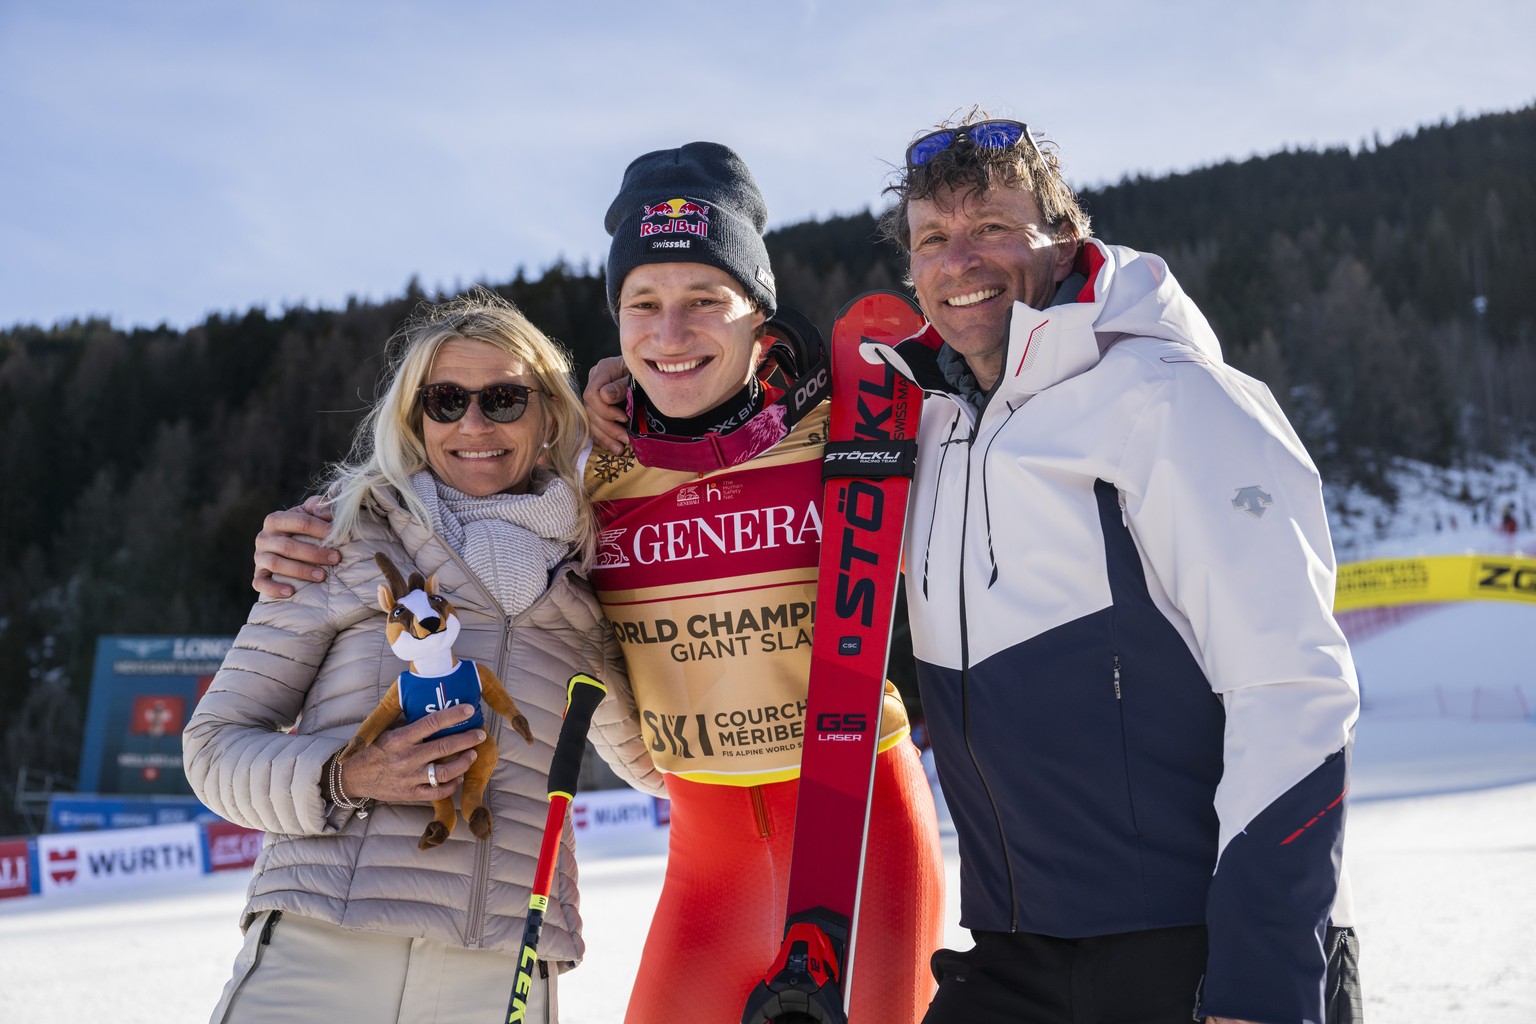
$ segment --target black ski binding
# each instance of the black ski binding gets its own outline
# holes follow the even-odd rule
[[[790,917],[778,957],[748,998],[741,1024],[847,1024],[844,1003],[843,981],[848,922],[844,917],[819,907]]]

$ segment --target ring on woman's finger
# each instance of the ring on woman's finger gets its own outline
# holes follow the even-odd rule
[[[427,776],[428,784],[435,789],[439,786],[436,770],[436,762],[427,764]]]

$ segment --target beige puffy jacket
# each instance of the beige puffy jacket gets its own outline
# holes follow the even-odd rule
[[[259,600],[184,732],[184,761],[193,790],[210,808],[231,821],[266,832],[240,925],[244,929],[258,913],[275,908],[351,928],[428,938],[457,946],[518,953],[547,807],[547,774],[563,713],[567,680],[576,670],[602,679],[610,690],[594,717],[591,738],[604,759],[632,786],[659,795],[665,790],[645,747],[616,641],[585,580],[563,565],[548,589],[525,613],[509,619],[449,546],[394,502],[386,520],[365,518],[358,537],[341,549],[342,559],[323,583],[300,584],[290,600]],[[529,746],[493,711],[485,719],[499,746],[499,762],[485,794],[495,825],[490,841],[477,841],[461,819],[445,845],[421,852],[416,845],[433,812],[430,803],[377,805],[365,819],[325,803],[320,776],[326,760],[347,741],[405,666],[388,647],[376,593],[382,577],[372,558],[381,549],[405,572],[435,573],[463,623],[454,654],[492,667],[528,719],[536,740]],[[543,961],[575,963],[583,956],[573,831],[568,817],[538,953]]]

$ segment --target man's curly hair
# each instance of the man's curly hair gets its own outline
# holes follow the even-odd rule
[[[895,197],[897,202],[881,216],[879,226],[883,235],[910,253],[909,203],[913,200],[929,200],[941,192],[960,197],[976,190],[983,193],[998,187],[1024,188],[1033,193],[1047,226],[1057,232],[1069,231],[1079,241],[1091,236],[1090,220],[1062,174],[1058,150],[1053,142],[1021,138],[1015,145],[1000,149],[976,147],[963,137],[918,167],[902,166],[895,181],[882,191]],[[976,106],[956,123],[946,121],[916,136],[914,140],[933,131],[952,129],[958,132],[993,117]]]

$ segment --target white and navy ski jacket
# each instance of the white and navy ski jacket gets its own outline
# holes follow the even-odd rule
[[[1338,895],[1349,752],[1358,708],[1358,687],[1347,645],[1332,615],[1335,566],[1316,468],[1265,386],[1225,365],[1209,325],[1157,256],[1088,240],[1079,255],[1080,292],[1043,311],[1015,304],[1002,378],[979,414],[944,380],[933,351],[919,341],[867,346],[926,390],[905,558],[908,604],[924,708],[945,796],[960,835],[962,924],[970,929],[1080,937],[1206,922],[1210,948],[1201,1012],[1262,1021],[1321,1021],[1325,924],[1349,922]]]

